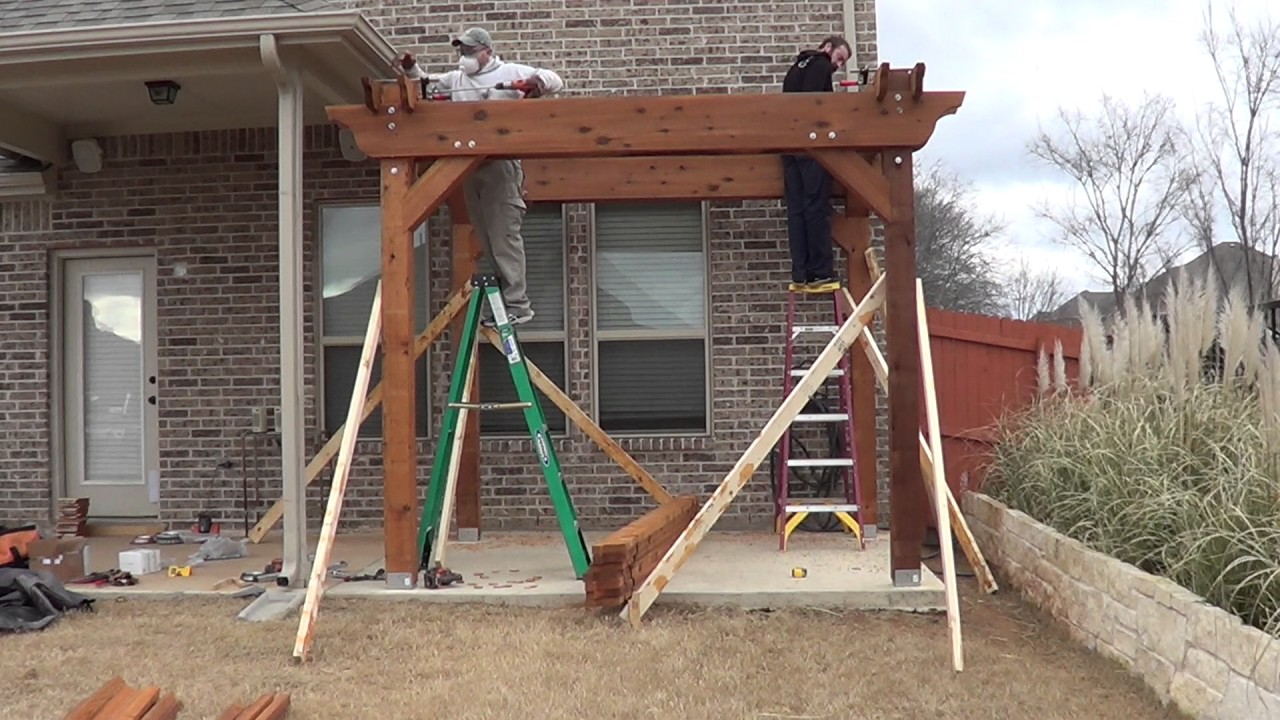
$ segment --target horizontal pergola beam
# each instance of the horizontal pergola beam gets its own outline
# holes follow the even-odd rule
[[[577,202],[673,200],[762,200],[783,198],[783,169],[779,155],[754,155],[581,158],[537,158],[523,161],[528,199],[537,202]],[[835,182],[832,196],[841,197],[845,195],[843,186]]]
[[[814,150],[877,150],[881,148],[916,150],[926,145],[941,117],[955,113],[963,102],[965,92],[888,93],[881,99],[874,93],[818,93],[601,97],[556,97],[527,101],[490,100],[462,102],[421,100],[418,82],[403,85],[410,98],[393,104],[331,106],[327,110],[330,119],[353,132],[358,147],[372,158],[403,158],[469,156],[535,158],[697,154],[701,155],[798,153]],[[400,95],[386,86],[399,84],[379,81],[381,87],[371,95],[376,98]]]

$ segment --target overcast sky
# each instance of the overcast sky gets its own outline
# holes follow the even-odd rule
[[[1079,252],[1052,243],[1052,229],[1034,217],[1032,207],[1041,198],[1059,201],[1070,194],[1071,182],[1026,153],[1041,123],[1053,124],[1059,106],[1092,111],[1103,91],[1130,102],[1141,98],[1144,91],[1161,92],[1175,99],[1181,116],[1191,119],[1197,107],[1219,95],[1210,61],[1199,40],[1206,0],[1088,0],[1062,1],[988,0],[964,4],[949,0],[883,0],[877,3],[880,59],[896,67],[909,67],[919,60],[926,64],[925,90],[965,90],[967,98],[957,114],[941,119],[931,142],[918,154],[917,165],[938,160],[972,183],[979,209],[1004,221],[1011,259],[1024,256],[1043,266],[1057,268],[1069,282],[1069,296],[1082,289],[1105,290],[1106,285]],[[1268,0],[1234,0],[1241,19],[1262,18]],[[1222,28],[1229,2],[1214,0],[1215,26]]]

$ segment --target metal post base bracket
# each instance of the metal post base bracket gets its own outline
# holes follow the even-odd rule
[[[922,579],[921,571],[917,570],[895,570],[893,576],[893,583],[895,587],[917,587],[921,585]]]
[[[396,589],[411,590],[415,588],[416,584],[416,573],[387,573],[386,578],[387,589]]]

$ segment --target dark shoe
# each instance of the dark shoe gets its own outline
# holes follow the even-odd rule
[[[805,291],[811,293],[828,293],[838,291],[841,287],[839,280],[829,277],[821,277],[813,280],[806,284]]]

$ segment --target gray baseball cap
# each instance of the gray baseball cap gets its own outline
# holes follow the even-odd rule
[[[488,47],[492,47],[492,43],[490,35],[486,30],[478,27],[473,27],[468,29],[457,38],[452,41],[453,46],[465,45],[469,47],[483,46]]]

